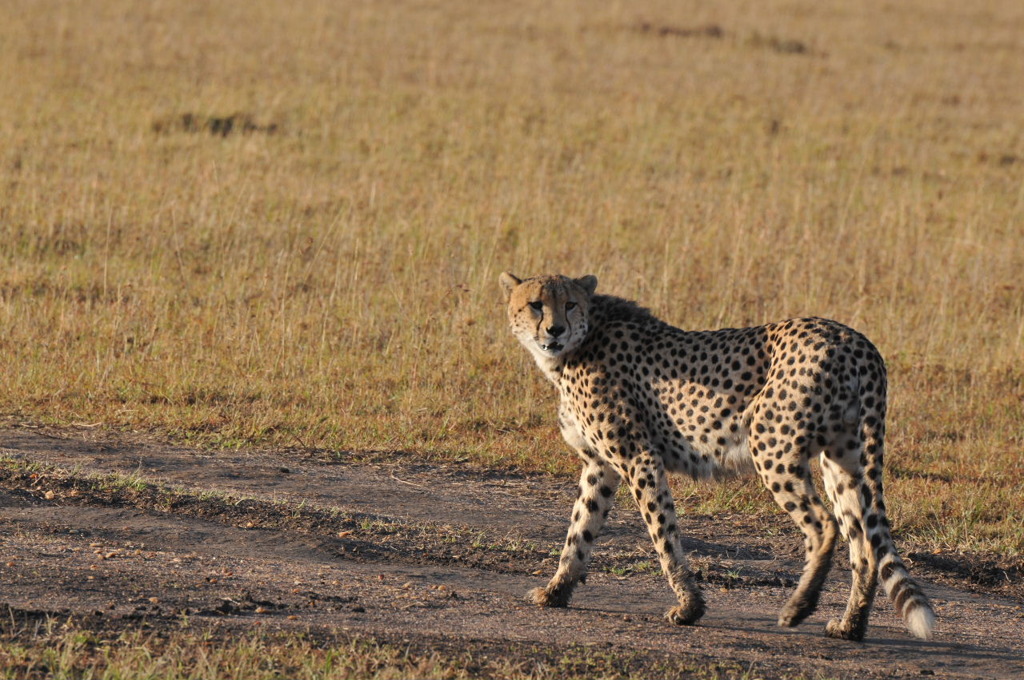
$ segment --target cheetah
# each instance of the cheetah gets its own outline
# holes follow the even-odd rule
[[[886,406],[886,366],[878,351],[864,335],[833,320],[806,317],[749,328],[693,332],[672,327],[632,301],[596,293],[597,277],[540,276],[523,280],[508,272],[500,275],[511,330],[559,392],[558,422],[564,439],[583,461],[578,492],[556,573],[545,587],[532,589],[527,598],[541,606],[565,608],[585,575],[593,547],[623,479],[636,501],[678,604],[667,611],[666,618],[678,625],[694,625],[705,613],[705,600],[690,571],[681,546],[675,506],[665,473],[681,473],[696,479],[715,479],[743,473],[757,474],[776,502],[800,528],[804,536],[805,562],[800,581],[778,616],[779,626],[794,627],[815,611],[832,559],[838,529],[849,544],[853,583],[844,615],[826,623],[827,636],[862,641],[879,579],[913,636],[928,639],[936,619],[928,600],[895,550],[883,498],[882,472]],[[813,482],[809,461],[819,455],[824,487],[834,511],[823,504]]]

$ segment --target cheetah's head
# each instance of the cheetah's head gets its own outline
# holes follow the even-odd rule
[[[511,330],[517,338],[533,355],[542,368],[580,345],[589,330],[588,315],[591,299],[597,284],[597,277],[590,275],[575,279],[559,275],[546,275],[523,280],[506,271],[498,278],[508,304],[507,311]]]

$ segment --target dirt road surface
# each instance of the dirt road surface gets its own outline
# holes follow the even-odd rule
[[[940,615],[935,639],[920,642],[907,633],[883,594],[878,598],[866,643],[837,642],[822,635],[825,621],[841,612],[849,585],[845,553],[838,556],[818,612],[796,629],[779,629],[774,621],[800,570],[800,538],[781,515],[777,521],[730,515],[713,517],[681,513],[681,529],[708,598],[708,612],[697,627],[678,628],[661,619],[673,601],[634,508],[621,499],[597,548],[591,574],[568,610],[545,610],[526,604],[523,594],[552,575],[574,495],[574,480],[484,470],[460,463],[426,463],[411,453],[357,457],[335,452],[206,453],[130,436],[80,430],[0,429],[0,608],[7,607],[5,620],[57,614],[108,626],[226,626],[240,629],[317,630],[405,643],[424,649],[474,649],[519,655],[584,645],[596,652],[627,655],[642,668],[643,661],[754,670],[757,677],[912,678],[1024,678],[1024,577],[1019,564],[974,556],[924,553],[902,546]]]

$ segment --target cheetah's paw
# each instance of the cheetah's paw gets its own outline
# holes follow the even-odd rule
[[[703,601],[699,600],[688,604],[676,606],[668,610],[664,617],[676,625],[693,625],[705,614],[705,607]]]
[[[842,622],[838,619],[833,618],[829,620],[826,626],[826,636],[833,638],[855,641],[862,641],[864,637],[864,631],[854,629],[849,626],[844,626]]]
[[[531,603],[544,607],[554,607],[563,608],[568,606],[568,598],[556,593],[552,593],[546,588],[537,587],[528,592],[526,598]]]

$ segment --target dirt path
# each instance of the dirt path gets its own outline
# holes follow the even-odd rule
[[[585,644],[599,650],[699,666],[752,667],[764,678],[800,675],[851,678],[897,677],[1024,678],[1024,590],[1019,572],[1003,570],[990,584],[976,573],[992,567],[920,556],[914,567],[941,616],[935,640],[912,640],[883,596],[878,600],[866,644],[847,643],[823,637],[824,622],[844,606],[848,571],[835,569],[817,613],[797,629],[777,629],[774,619],[799,570],[799,539],[786,525],[741,517],[686,516],[680,523],[708,594],[709,612],[696,628],[676,628],[660,619],[673,598],[653,566],[653,553],[632,508],[619,508],[599,544],[591,576],[568,610],[543,610],[524,604],[523,594],[552,574],[574,492],[573,480],[486,472],[460,465],[428,465],[404,455],[399,463],[348,463],[341,457],[290,452],[211,455],[152,442],[95,437],[89,433],[9,429],[0,434],[0,558],[0,600],[16,617],[58,612],[114,626],[199,624],[329,630],[435,647],[476,645],[495,653]]]

